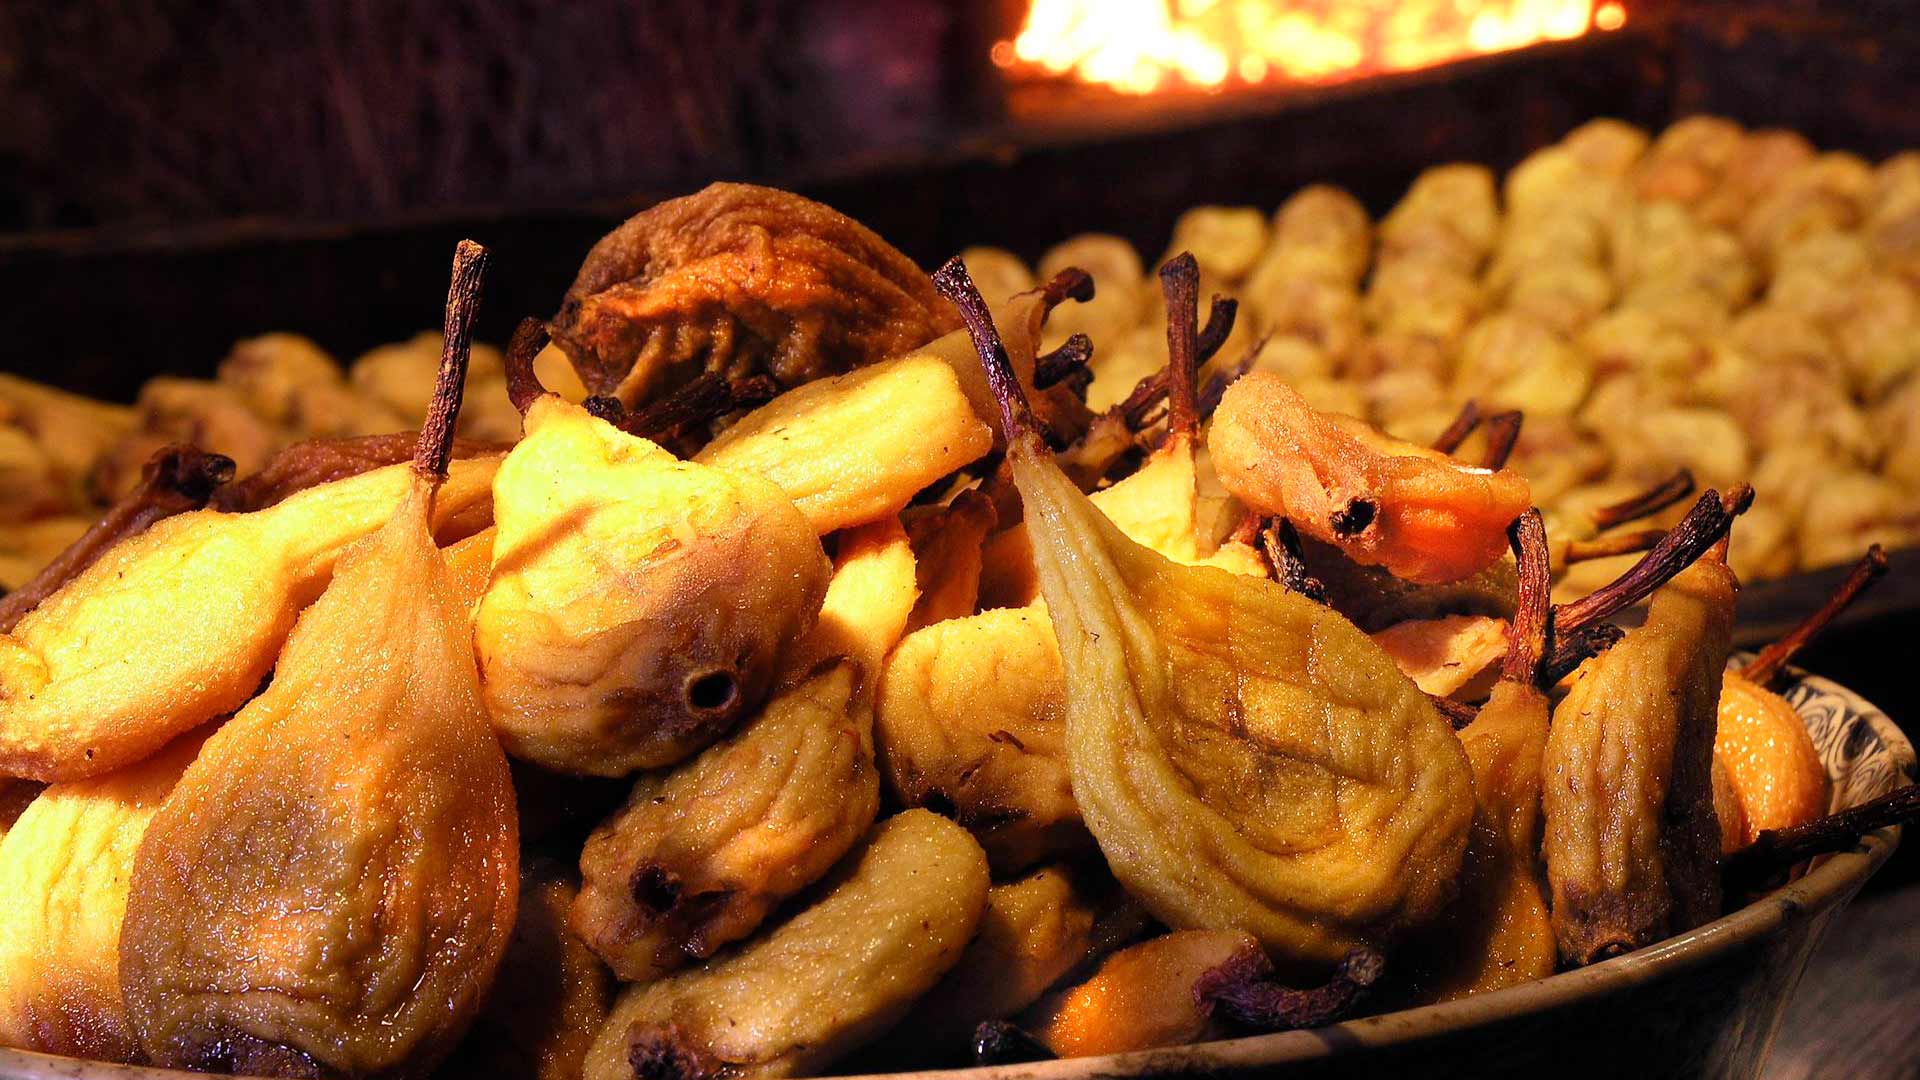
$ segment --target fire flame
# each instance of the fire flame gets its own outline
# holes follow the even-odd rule
[[[1624,24],[1627,12],[1616,0],[1286,0],[1033,0],[1025,25],[1013,41],[998,44],[991,55],[996,64],[1071,76],[1129,94],[1147,94],[1176,83],[1204,90],[1272,81],[1323,82],[1370,73],[1408,70],[1545,41],[1577,38],[1592,29],[1613,30]]]

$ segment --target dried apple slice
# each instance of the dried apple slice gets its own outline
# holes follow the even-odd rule
[[[1024,500],[1039,580],[1055,624],[1068,684],[1066,743],[1076,801],[1120,882],[1169,926],[1250,931],[1274,955],[1301,966],[1331,966],[1355,947],[1384,941],[1434,917],[1447,900],[1464,851],[1473,810],[1471,769],[1456,737],[1429,701],[1369,638],[1336,614],[1265,579],[1178,565],[1128,539],[1059,469],[1041,438],[985,308],[959,261],[935,274],[936,286],[960,307],[1002,409],[1014,477]]]

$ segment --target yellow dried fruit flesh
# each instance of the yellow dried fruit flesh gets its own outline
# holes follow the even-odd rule
[[[119,945],[135,854],[151,818],[199,750],[205,735],[193,732],[144,762],[102,777],[53,785],[40,793],[0,842],[0,894],[9,898],[0,908],[0,1045],[98,1060],[138,1063],[144,1059],[121,994]]]
[[[266,510],[241,515],[202,510],[166,519],[112,549],[25,617],[11,634],[0,636],[0,774],[59,780],[96,775],[144,758],[174,737],[246,703],[272,668],[297,614],[322,591],[343,548],[377,529],[407,497],[413,475],[406,465],[395,465],[303,491]],[[431,510],[436,526],[489,499],[497,456],[456,461]]]
[[[474,622],[486,705],[509,753],[560,771],[616,777],[680,760],[725,734],[766,697],[780,656],[813,625],[830,571],[813,530],[778,488],[751,475],[686,462],[549,394],[529,408],[526,437],[506,459],[496,480],[492,579]]]
[[[880,760],[893,793],[908,806],[926,806],[955,817],[975,833],[999,872],[1013,872],[1046,857],[1086,848],[1089,843],[1073,795],[1064,746],[1067,684],[1052,626],[1043,606],[997,610],[931,625],[906,637],[888,658],[875,721]]]
[[[1711,769],[1717,706],[1730,638],[1735,581],[1725,566],[1710,558],[1692,566],[1655,594],[1645,624],[1576,671],[1569,694],[1555,707],[1544,765],[1544,854],[1551,891],[1553,925],[1562,958],[1577,965],[1651,943],[1717,917],[1720,905],[1719,828],[1713,808]]]
[[[1448,615],[1430,619],[1413,619],[1400,622],[1370,635],[1393,660],[1402,672],[1428,694],[1468,701],[1484,699],[1508,646],[1508,628],[1506,620],[1476,615]]]
[[[978,419],[949,364],[924,354],[914,354],[801,386],[746,415],[694,457],[697,463],[761,476],[779,486],[821,534],[895,514],[926,486],[989,452],[993,432]]]
[[[919,597],[909,622],[909,629],[916,629],[942,621],[972,615],[978,600],[985,539],[998,520],[991,498],[977,491],[964,491],[951,502],[908,517],[905,524],[914,546]]]
[[[985,856],[966,830],[924,810],[909,810],[880,824],[817,900],[771,932],[704,965],[624,992],[589,1054],[584,1073],[587,1080],[628,1080],[636,1074],[682,1080],[814,1075],[894,1023],[958,961],[979,925],[989,886]]]
[[[267,690],[218,731],[151,821],[136,860],[121,948],[123,989],[143,1046],[156,1064],[248,1073],[420,1075],[451,1049],[478,1009],[513,925],[519,881],[515,801],[507,769],[481,704],[466,612],[459,608],[426,527],[427,486],[420,482],[388,524],[346,554],[326,593],[301,616]]]

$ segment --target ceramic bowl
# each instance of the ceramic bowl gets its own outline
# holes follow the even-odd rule
[[[1868,835],[1857,848],[1819,861],[1805,876],[1769,896],[1705,926],[1632,954],[1525,985],[1440,1005],[1389,1013],[1321,1029],[1219,1041],[1160,1051],[935,1073],[891,1074],[889,1080],[1083,1080],[1130,1077],[1422,1077],[1611,1075],[1639,1077],[1745,1077],[1757,1075],[1792,991],[1815,947],[1835,916],[1894,851],[1899,829]],[[1786,695],[1806,725],[1833,780],[1833,808],[1857,805],[1908,781],[1915,770],[1914,749],[1896,725],[1876,707],[1828,680],[1798,673]],[[0,1049],[0,1080],[182,1080],[195,1074],[106,1064]]]

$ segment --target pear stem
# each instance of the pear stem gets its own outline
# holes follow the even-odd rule
[[[771,377],[762,375],[731,381],[719,373],[707,372],[696,377],[669,395],[611,421],[624,432],[661,443],[678,438],[696,425],[710,422],[735,410],[763,404],[779,395],[780,387]]]
[[[1592,513],[1592,520],[1597,530],[1605,530],[1626,522],[1649,516],[1677,502],[1693,492],[1695,480],[1689,469],[1681,468],[1671,476],[1659,482],[1647,490],[1619,502],[1602,507]]]
[[[1564,635],[1586,624],[1609,616],[1643,599],[1687,567],[1728,534],[1734,519],[1751,505],[1752,489],[1743,484],[1731,489],[1726,500],[1712,488],[1703,493],[1686,517],[1639,561],[1611,583],[1580,599],[1554,608],[1554,629]]]
[[[1769,686],[1777,680],[1783,668],[1801,648],[1816,637],[1863,592],[1887,572],[1889,563],[1880,544],[1873,544],[1856,564],[1839,588],[1817,609],[1785,635],[1763,649],[1741,672],[1746,678],[1762,686]]]
[[[413,467],[418,475],[436,484],[445,480],[470,357],[472,332],[490,253],[486,248],[472,240],[461,240],[456,247],[444,318],[444,344],[437,383],[416,448]]]
[[[1908,784],[1866,803],[1806,823],[1777,830],[1763,830],[1753,843],[1729,855],[1723,867],[1729,892],[1745,892],[1758,887],[1802,861],[1815,856],[1840,851],[1857,843],[1866,834],[1888,826],[1911,824],[1920,819],[1920,785]]]
[[[1596,559],[1648,551],[1666,536],[1666,530],[1656,529],[1646,529],[1601,536],[1592,539],[1568,541],[1562,562],[1569,564]]]
[[[1075,333],[1055,349],[1037,358],[1035,364],[1034,383],[1036,388],[1043,389],[1053,386],[1078,371],[1085,370],[1090,363],[1094,352],[1093,344],[1089,336],[1083,333]]]
[[[1530,508],[1509,526],[1508,536],[1517,564],[1516,611],[1511,624],[1509,647],[1502,664],[1501,679],[1533,685],[1537,678],[1551,623],[1551,574],[1547,535],[1539,508]]]
[[[1183,252],[1161,267],[1159,273],[1166,305],[1168,354],[1168,436],[1192,437],[1199,431],[1195,401],[1196,361],[1198,326],[1197,294],[1199,273],[1197,262],[1190,252]]]
[[[1096,286],[1094,278],[1081,267],[1070,266],[1059,271],[1042,288],[1042,307],[1048,313],[1068,299],[1083,303],[1091,301],[1095,295]]]
[[[217,487],[233,479],[236,464],[225,456],[207,453],[189,445],[171,445],[160,450],[145,464],[140,485],[113,505],[104,516],[25,583],[0,599],[0,633],[10,633],[27,614],[90,566],[115,544],[142,532],[159,520],[205,506]]]
[[[1496,413],[1486,419],[1488,445],[1483,461],[1483,467],[1495,470],[1504,468],[1515,447],[1523,425],[1524,414],[1517,410]]]
[[[958,309],[983,367],[984,373],[1001,411],[1006,437],[1010,447],[1018,443],[1028,443],[1032,449],[1043,449],[1038,424],[985,302],[969,275],[962,260],[956,255],[932,275],[934,287]]]
[[[509,342],[504,360],[508,396],[515,408],[524,416],[538,398],[550,392],[540,382],[534,366],[535,357],[545,348],[549,338],[548,330],[541,320],[529,317],[522,320],[515,330]]]
[[[1310,573],[1303,555],[1297,531],[1291,521],[1284,518],[1275,518],[1258,534],[1262,552],[1273,567],[1281,584],[1291,591],[1317,603],[1325,603],[1325,585]]]
[[[1469,399],[1461,407],[1459,411],[1447,427],[1433,442],[1431,448],[1441,453],[1452,454],[1482,421],[1482,414],[1475,399]]]

